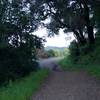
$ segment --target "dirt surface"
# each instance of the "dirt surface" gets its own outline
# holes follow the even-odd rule
[[[51,71],[51,74],[47,80],[43,85],[39,91],[37,91],[37,93],[32,96],[31,100],[100,100],[100,84],[99,80],[97,80],[93,77],[87,74],[86,72],[82,71],[62,71],[61,68],[60,70],[58,65],[56,62],[57,68],[53,67],[56,65],[54,64],[52,64],[53,71]],[[48,64],[46,60],[45,64]]]
[[[95,81],[97,80],[95,79],[84,72],[74,72],[72,71],[68,72],[58,71],[54,71],[50,77],[49,77],[47,81],[38,92],[34,95],[33,96],[31,100],[100,100],[100,86],[99,82]]]
[[[41,68],[49,68],[51,70],[56,68],[57,67],[58,68],[59,67],[58,62],[60,60],[64,58],[62,57],[51,57],[53,58],[43,59],[39,60],[40,69]]]

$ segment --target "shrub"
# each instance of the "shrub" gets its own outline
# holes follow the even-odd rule
[[[78,43],[76,41],[72,41],[69,47],[70,54],[70,58],[71,58],[73,62],[76,62],[78,59],[80,55],[79,46],[78,48]]]
[[[18,78],[22,77],[28,74],[32,71],[34,70],[35,72],[38,68],[38,64],[35,59],[35,57],[33,62],[32,60],[32,56],[30,56],[30,52],[31,53],[30,51],[29,53],[27,48],[22,48],[24,49],[10,47],[6,47],[4,48],[0,48],[0,84],[4,82],[8,82],[10,80],[14,80]]]
[[[55,54],[54,50],[51,49],[47,51],[48,58],[49,57],[54,57],[55,55]]]

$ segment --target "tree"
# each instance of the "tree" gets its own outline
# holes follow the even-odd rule
[[[51,49],[47,51],[48,58],[49,57],[55,57],[55,51]]]
[[[38,20],[37,22],[32,14],[31,15],[30,8],[30,3],[26,0],[7,0],[9,1],[3,0],[3,1],[1,0],[1,5],[0,10],[1,10],[0,14],[1,12],[0,16],[1,14],[0,19],[0,35],[1,33],[0,37],[1,36],[5,38],[5,40],[9,40],[7,38],[9,37],[11,41],[11,39],[15,40],[11,42],[15,42],[16,39],[16,43],[14,43],[17,47],[19,40],[18,42],[19,38],[21,43],[22,40],[24,35],[25,36],[27,34],[28,34],[32,32],[36,29],[38,25]],[[13,35],[13,39],[12,37]]]
[[[94,44],[95,40],[94,36],[94,32],[93,32],[95,24],[94,19],[94,10],[93,12],[94,1],[92,0],[40,0],[42,1],[36,0],[36,4],[38,5],[37,13],[39,16],[39,20],[42,19],[40,20],[44,20],[50,17],[51,21],[50,23],[45,25],[48,29],[50,34],[52,35],[53,34],[58,34],[58,33],[60,29],[64,29],[64,32],[73,32],[78,42],[83,45],[87,43],[88,42],[90,44]],[[87,37],[88,34],[88,39]]]
[[[31,33],[36,29],[37,29],[39,23],[40,22],[35,19],[36,15],[35,17],[33,10],[31,13],[30,8],[30,2],[27,0],[0,0],[0,84],[3,82],[11,80],[16,80],[14,79],[19,78],[28,74],[32,71],[38,69],[38,65],[36,61],[36,49],[38,48],[42,48],[43,44],[42,44],[44,40],[43,39],[36,36],[32,34]]]
[[[94,15],[96,22],[96,27],[100,33],[100,12],[99,14],[100,10],[100,1],[99,0],[95,0],[94,5]]]

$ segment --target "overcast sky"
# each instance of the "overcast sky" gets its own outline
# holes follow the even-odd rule
[[[75,37],[71,34],[73,33],[69,33],[68,35],[63,33],[63,32],[61,29],[59,35],[55,35],[54,37],[47,37],[47,30],[44,28],[39,28],[36,32],[32,33],[40,37],[46,36],[45,37],[47,42],[45,44],[45,48],[46,46],[50,46],[63,47],[68,47],[70,43],[74,38]]]

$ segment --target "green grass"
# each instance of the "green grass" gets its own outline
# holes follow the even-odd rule
[[[99,79],[100,79],[100,65],[98,64],[93,64],[90,62],[89,64],[85,64],[75,63],[75,64],[71,62],[71,60],[66,57],[67,58],[65,58],[58,63],[61,65],[61,66],[63,70],[67,71],[72,70],[77,71],[82,70],[82,69],[86,71],[90,74],[94,76]]]
[[[63,70],[79,70],[84,66],[82,66],[72,63],[72,61],[66,57],[59,62],[59,63]]]
[[[99,79],[100,79],[100,65],[91,65],[93,64],[86,66],[86,68],[87,72]]]
[[[28,76],[20,80],[18,80],[15,82],[10,82],[8,86],[6,87],[4,87],[0,88],[0,100],[29,100],[29,99],[32,95],[33,93],[39,89],[41,85],[44,81],[47,76],[48,76],[49,72],[49,70],[47,69],[43,69],[41,70],[37,71],[39,72],[34,72],[32,73]]]

